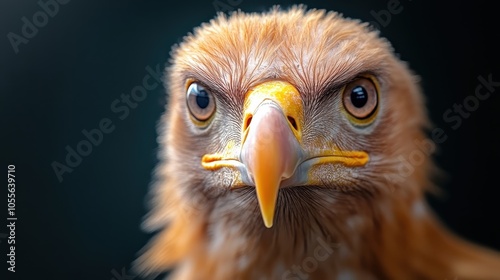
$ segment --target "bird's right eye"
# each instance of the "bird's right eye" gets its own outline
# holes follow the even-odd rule
[[[212,95],[209,91],[199,84],[194,82],[189,85],[187,92],[187,105],[192,116],[198,121],[203,123],[209,120],[215,111],[215,101]]]

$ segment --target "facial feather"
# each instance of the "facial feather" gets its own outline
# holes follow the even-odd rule
[[[398,59],[389,43],[367,25],[356,20],[347,19],[336,13],[306,9],[299,5],[286,11],[276,8],[264,14],[235,13],[229,17],[222,15],[198,28],[173,49],[171,64],[167,72],[169,104],[160,126],[161,163],[157,169],[157,180],[152,190],[152,210],[145,224],[148,229],[161,229],[138,261],[138,265],[146,272],[160,271],[177,266],[174,279],[199,279],[209,275],[214,279],[282,279],[293,266],[314,255],[319,240],[328,240],[332,250],[331,256],[307,274],[313,279],[330,279],[349,275],[362,279],[382,278],[387,279],[426,279],[464,275],[464,279],[476,269],[458,269],[456,263],[478,260],[480,254],[471,254],[464,258],[462,243],[444,240],[454,240],[435,220],[423,201],[424,194],[432,185],[430,178],[435,168],[427,152],[411,172],[401,173],[401,159],[409,159],[424,147],[432,151],[434,147],[424,134],[430,125],[426,116],[424,100],[416,77],[405,63]],[[369,152],[370,160],[364,167],[352,168],[337,164],[326,164],[313,169],[310,175],[322,183],[312,186],[294,186],[280,189],[277,201],[275,223],[272,229],[263,227],[254,186],[232,189],[232,185],[240,179],[238,173],[228,168],[213,171],[205,170],[200,163],[203,155],[224,152],[229,142],[236,149],[240,148],[245,94],[255,86],[269,80],[287,81],[297,89],[303,102],[304,118],[302,145],[305,151],[312,154],[321,149],[357,150]],[[380,99],[377,118],[367,127],[353,126],[343,112],[341,99],[343,86],[361,75],[374,75],[380,85]],[[195,79],[214,95],[216,102],[216,113],[208,126],[200,129],[190,121],[186,100],[186,82]],[[431,248],[441,246],[444,251],[433,254]],[[491,270],[483,270],[484,275],[490,275]]]

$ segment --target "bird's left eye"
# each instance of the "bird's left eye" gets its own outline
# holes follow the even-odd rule
[[[208,120],[212,116],[215,111],[215,102],[213,97],[211,93],[202,86],[197,83],[191,83],[187,90],[187,103],[189,110],[191,114],[197,121],[204,122]]]
[[[377,108],[378,103],[378,99],[377,88],[374,83],[370,78],[361,77],[351,82],[345,86],[343,94],[343,103],[346,110],[349,114],[355,118],[356,122],[363,122],[364,125],[366,121],[370,121],[375,112]]]

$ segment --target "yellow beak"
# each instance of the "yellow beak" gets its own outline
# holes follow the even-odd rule
[[[292,176],[301,159],[301,129],[303,122],[303,116],[302,101],[298,92],[293,86],[285,82],[277,81],[271,81],[259,85],[248,92],[245,98],[244,121],[242,134],[243,143],[240,157],[248,172],[249,176],[254,182],[262,216],[266,227],[272,227],[278,192],[281,181]]]

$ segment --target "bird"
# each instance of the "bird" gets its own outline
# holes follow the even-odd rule
[[[338,12],[297,5],[286,8],[275,6],[263,12],[236,11],[230,14],[220,14],[197,27],[172,48],[168,64],[165,68],[166,110],[158,122],[159,160],[147,199],[149,210],[143,221],[144,230],[155,233],[139,253],[134,265],[145,275],[156,275],[167,272],[169,279],[491,279],[500,279],[500,254],[493,249],[465,239],[445,226],[426,200],[426,194],[439,194],[438,178],[441,171],[432,158],[437,146],[428,134],[433,125],[429,118],[419,76],[396,53],[390,42],[368,23],[347,17]]]

